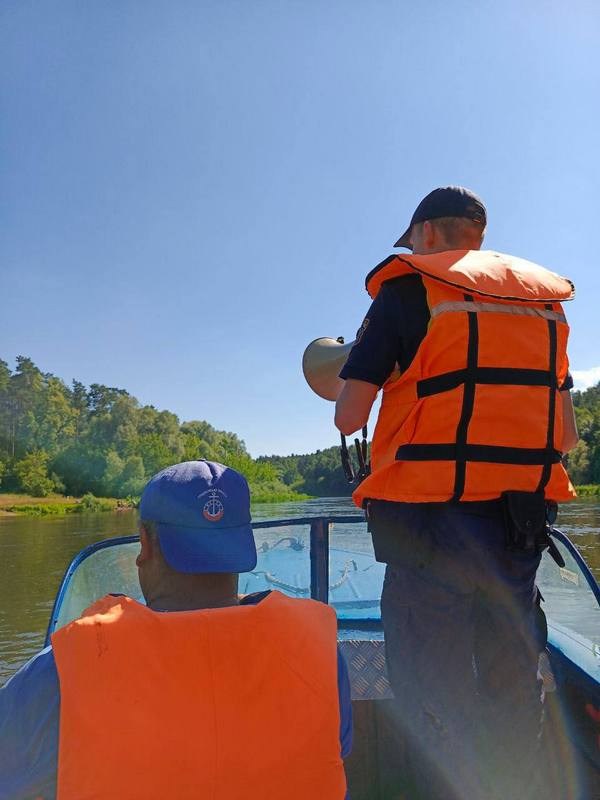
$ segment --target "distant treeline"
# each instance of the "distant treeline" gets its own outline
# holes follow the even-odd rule
[[[277,470],[283,482],[292,489],[314,496],[325,497],[348,496],[352,493],[353,486],[349,484],[344,475],[341,464],[339,447],[335,446],[311,454],[283,456],[262,456],[257,459],[258,462],[273,465]]]
[[[600,384],[583,391],[573,392],[573,398],[580,440],[578,444],[569,455],[568,460],[569,473],[573,482],[578,485],[587,484],[600,484]]]
[[[142,405],[125,390],[97,384],[87,387],[76,380],[69,386],[58,377],[41,371],[28,357],[16,358],[16,368],[13,373],[5,362],[0,360],[0,491],[21,492],[40,497],[56,492],[76,496],[91,493],[97,496],[122,498],[139,495],[147,479],[162,468],[180,461],[205,458],[221,462],[237,469],[249,480],[254,501],[294,499],[298,495],[280,479],[277,468],[268,462],[253,460],[247,452],[244,442],[234,433],[216,430],[206,421],[180,422],[175,414]]]

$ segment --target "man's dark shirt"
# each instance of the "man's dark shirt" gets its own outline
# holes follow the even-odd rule
[[[392,373],[397,362],[403,373],[409,367],[426,333],[430,318],[425,289],[419,275],[407,275],[385,282],[371,306],[357,335],[357,342],[351,351],[349,357],[340,374],[343,379],[355,379],[382,386]]]

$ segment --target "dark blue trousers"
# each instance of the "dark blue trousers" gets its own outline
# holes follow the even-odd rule
[[[370,514],[370,526],[376,546],[394,530],[404,539],[387,568],[381,603],[389,678],[396,700],[395,719],[408,746],[412,788],[407,797],[471,800],[529,800],[544,795],[547,800],[539,754],[542,705],[541,684],[537,677],[538,657],[545,644],[545,621],[537,600],[535,577],[540,555],[506,550],[504,523],[499,504],[480,504],[467,511],[464,505],[437,504],[422,507],[408,525],[400,504],[395,525],[393,504],[386,504],[385,514],[377,513],[376,503]]]

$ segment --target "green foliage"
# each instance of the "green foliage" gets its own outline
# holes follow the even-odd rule
[[[355,485],[347,482],[341,465],[340,452],[340,447],[333,447],[323,450],[319,450],[312,454],[284,456],[262,456],[256,461],[268,464],[274,467],[280,478],[291,490],[306,493],[311,496],[327,497],[350,496]],[[357,462],[353,446],[349,450],[356,470]]]
[[[146,477],[143,458],[137,455],[132,455],[126,460],[121,476],[121,487],[119,496],[125,497],[132,495],[140,495],[146,482]]]
[[[118,496],[124,468],[124,461],[115,450],[110,449],[106,454],[105,459],[105,468],[102,477],[101,482],[108,496]],[[86,496],[93,496],[86,492]]]
[[[582,438],[568,456],[568,469],[571,480],[574,484],[585,484],[589,472],[590,463],[589,454],[589,446]]]
[[[281,489],[281,483],[278,482],[273,484],[250,485],[252,503],[261,504],[261,503],[284,502],[312,499],[310,495],[302,494],[290,489]]]
[[[24,515],[37,517],[53,515],[64,515],[70,512],[75,507],[69,504],[50,503],[46,504],[23,504],[8,506],[5,510],[10,512]]]
[[[42,497],[56,490],[85,498],[78,505],[68,504],[58,512],[56,503],[14,507],[22,514],[78,513],[83,510],[102,510],[96,497],[130,498],[139,496],[148,478],[168,465],[181,461],[204,458],[221,462],[238,469],[247,477],[256,502],[300,498],[294,489],[281,479],[277,468],[270,464],[254,461],[247,452],[244,443],[235,433],[215,430],[207,421],[196,420],[180,424],[178,417],[169,411],[160,411],[150,405],[143,406],[125,390],[93,383],[88,390],[81,382],[73,381],[71,388],[54,375],[42,373],[29,358],[18,356],[13,374],[4,361],[0,361],[0,475],[3,491],[18,491]]]
[[[139,437],[135,446],[135,451],[141,459],[141,469],[143,477],[144,470],[149,474],[153,474],[180,460],[180,447],[175,451],[169,446],[164,434],[156,432],[154,433],[147,433]]]
[[[100,512],[113,510],[115,506],[113,502],[106,500],[100,500],[90,493],[85,493],[77,505],[69,507],[71,512],[71,513]]]
[[[573,393],[573,399],[580,441],[568,457],[568,468],[575,484],[600,484],[600,383],[597,386]]]
[[[87,493],[77,502],[63,503],[21,504],[9,506],[5,509],[10,512],[31,516],[66,515],[64,514],[114,511],[115,507],[115,501],[95,498],[91,493]]]
[[[48,465],[49,457],[47,453],[41,450],[30,453],[14,464],[14,474],[18,482],[19,487],[24,493],[39,497],[45,497],[57,488],[57,483],[64,489],[63,485],[57,477],[48,476]]]
[[[591,485],[577,485],[576,488],[579,497],[600,497],[600,484],[593,484]]]

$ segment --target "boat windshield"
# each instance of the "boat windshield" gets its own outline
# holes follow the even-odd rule
[[[537,577],[537,582],[543,598],[543,607],[551,627],[556,631],[582,645],[590,647],[596,655],[600,656],[600,609],[598,587],[592,575],[574,546],[564,535],[560,534],[554,538],[556,546],[565,563],[565,567],[560,567],[546,551],[543,556]]]
[[[385,566],[375,560],[370,536],[363,518],[346,518],[322,519],[324,533],[320,544],[311,534],[315,520],[272,521],[254,525],[259,560],[254,570],[240,575],[239,590],[242,595],[274,588],[294,597],[316,597],[327,600],[335,608],[341,623],[376,624],[380,622],[380,600]],[[96,600],[110,593],[125,594],[143,603],[135,562],[139,547],[137,537],[103,540],[81,552],[70,566],[57,597],[49,628],[48,635],[77,617]],[[550,626],[600,655],[600,611],[598,587],[578,552],[564,535],[557,533],[555,542],[565,562],[565,568],[559,567],[546,552],[537,578]],[[323,585],[315,592],[316,565],[324,560],[329,567],[321,573]]]
[[[328,551],[328,601],[335,607],[340,619],[376,621],[380,619],[379,601],[385,569],[384,565],[375,561],[372,545],[363,519],[357,518],[351,521],[329,522],[329,541],[323,552],[325,559]],[[143,603],[135,562],[140,547],[136,536],[101,541],[81,552],[74,560],[68,570],[56,600],[49,629],[49,634],[76,618],[96,600],[110,593],[125,594]],[[243,595],[275,588],[292,597],[311,598],[311,520],[304,522],[288,521],[269,523],[268,529],[258,523],[254,530],[258,554],[256,569],[240,575],[239,592]]]

